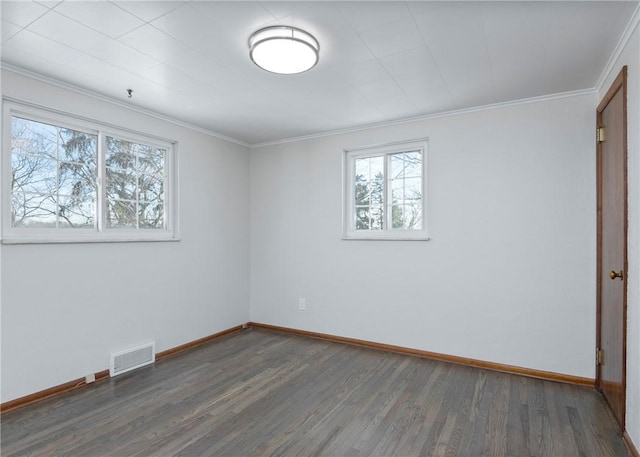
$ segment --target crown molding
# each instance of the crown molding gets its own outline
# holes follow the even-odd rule
[[[250,147],[250,144],[245,142],[187,122],[179,120],[152,110],[133,105],[88,89],[83,88],[19,67],[4,62],[0,62],[0,69],[4,70],[32,79],[48,84],[105,102],[151,117],[202,133],[219,139],[246,147]]]
[[[0,63],[0,69],[5,70],[68,90],[105,102],[121,107],[183,127],[229,142],[253,149],[321,138],[375,129],[409,124],[423,121],[443,118],[522,105],[598,93],[596,88],[584,89],[528,98],[436,113],[395,120],[369,124],[350,128],[340,129],[314,134],[294,137],[271,141],[252,144],[167,116],[154,111],[132,105],[87,89],[82,88],[18,67],[4,63]],[[638,9],[633,17],[638,17]]]
[[[590,88],[547,95],[485,105],[431,114],[384,122],[365,125],[351,128],[335,130],[321,133],[278,140],[249,145],[252,149],[321,138],[387,127],[410,124],[423,121],[443,118],[504,108],[528,104],[587,95],[592,95],[596,93],[595,88]]]
[[[624,50],[638,26],[640,22],[640,3],[636,8],[623,33],[617,43],[595,86],[597,92],[601,92],[604,88],[604,85],[608,76],[614,71],[614,66]]]

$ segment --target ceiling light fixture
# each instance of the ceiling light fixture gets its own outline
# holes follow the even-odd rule
[[[314,67],[319,59],[319,43],[312,35],[298,28],[287,26],[271,26],[256,31],[249,37],[250,59],[258,66],[267,71],[280,74],[294,74],[306,71]]]

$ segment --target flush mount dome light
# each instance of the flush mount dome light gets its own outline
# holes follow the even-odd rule
[[[280,74],[294,74],[303,72],[312,68],[317,64],[319,57],[319,43],[312,35],[298,28],[287,26],[274,26],[261,29],[253,33],[249,38],[250,58],[257,65],[267,71]]]

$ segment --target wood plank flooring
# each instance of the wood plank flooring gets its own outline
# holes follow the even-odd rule
[[[618,425],[601,396],[592,389],[545,381],[252,328],[143,369],[2,415],[1,422],[1,456],[426,456],[575,456],[614,457],[628,456]]]

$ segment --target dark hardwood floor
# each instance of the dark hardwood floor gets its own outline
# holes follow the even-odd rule
[[[628,456],[616,421],[600,395],[592,389],[545,381],[257,329],[250,329],[137,371],[1,415],[1,456],[316,456],[572,456]]]

